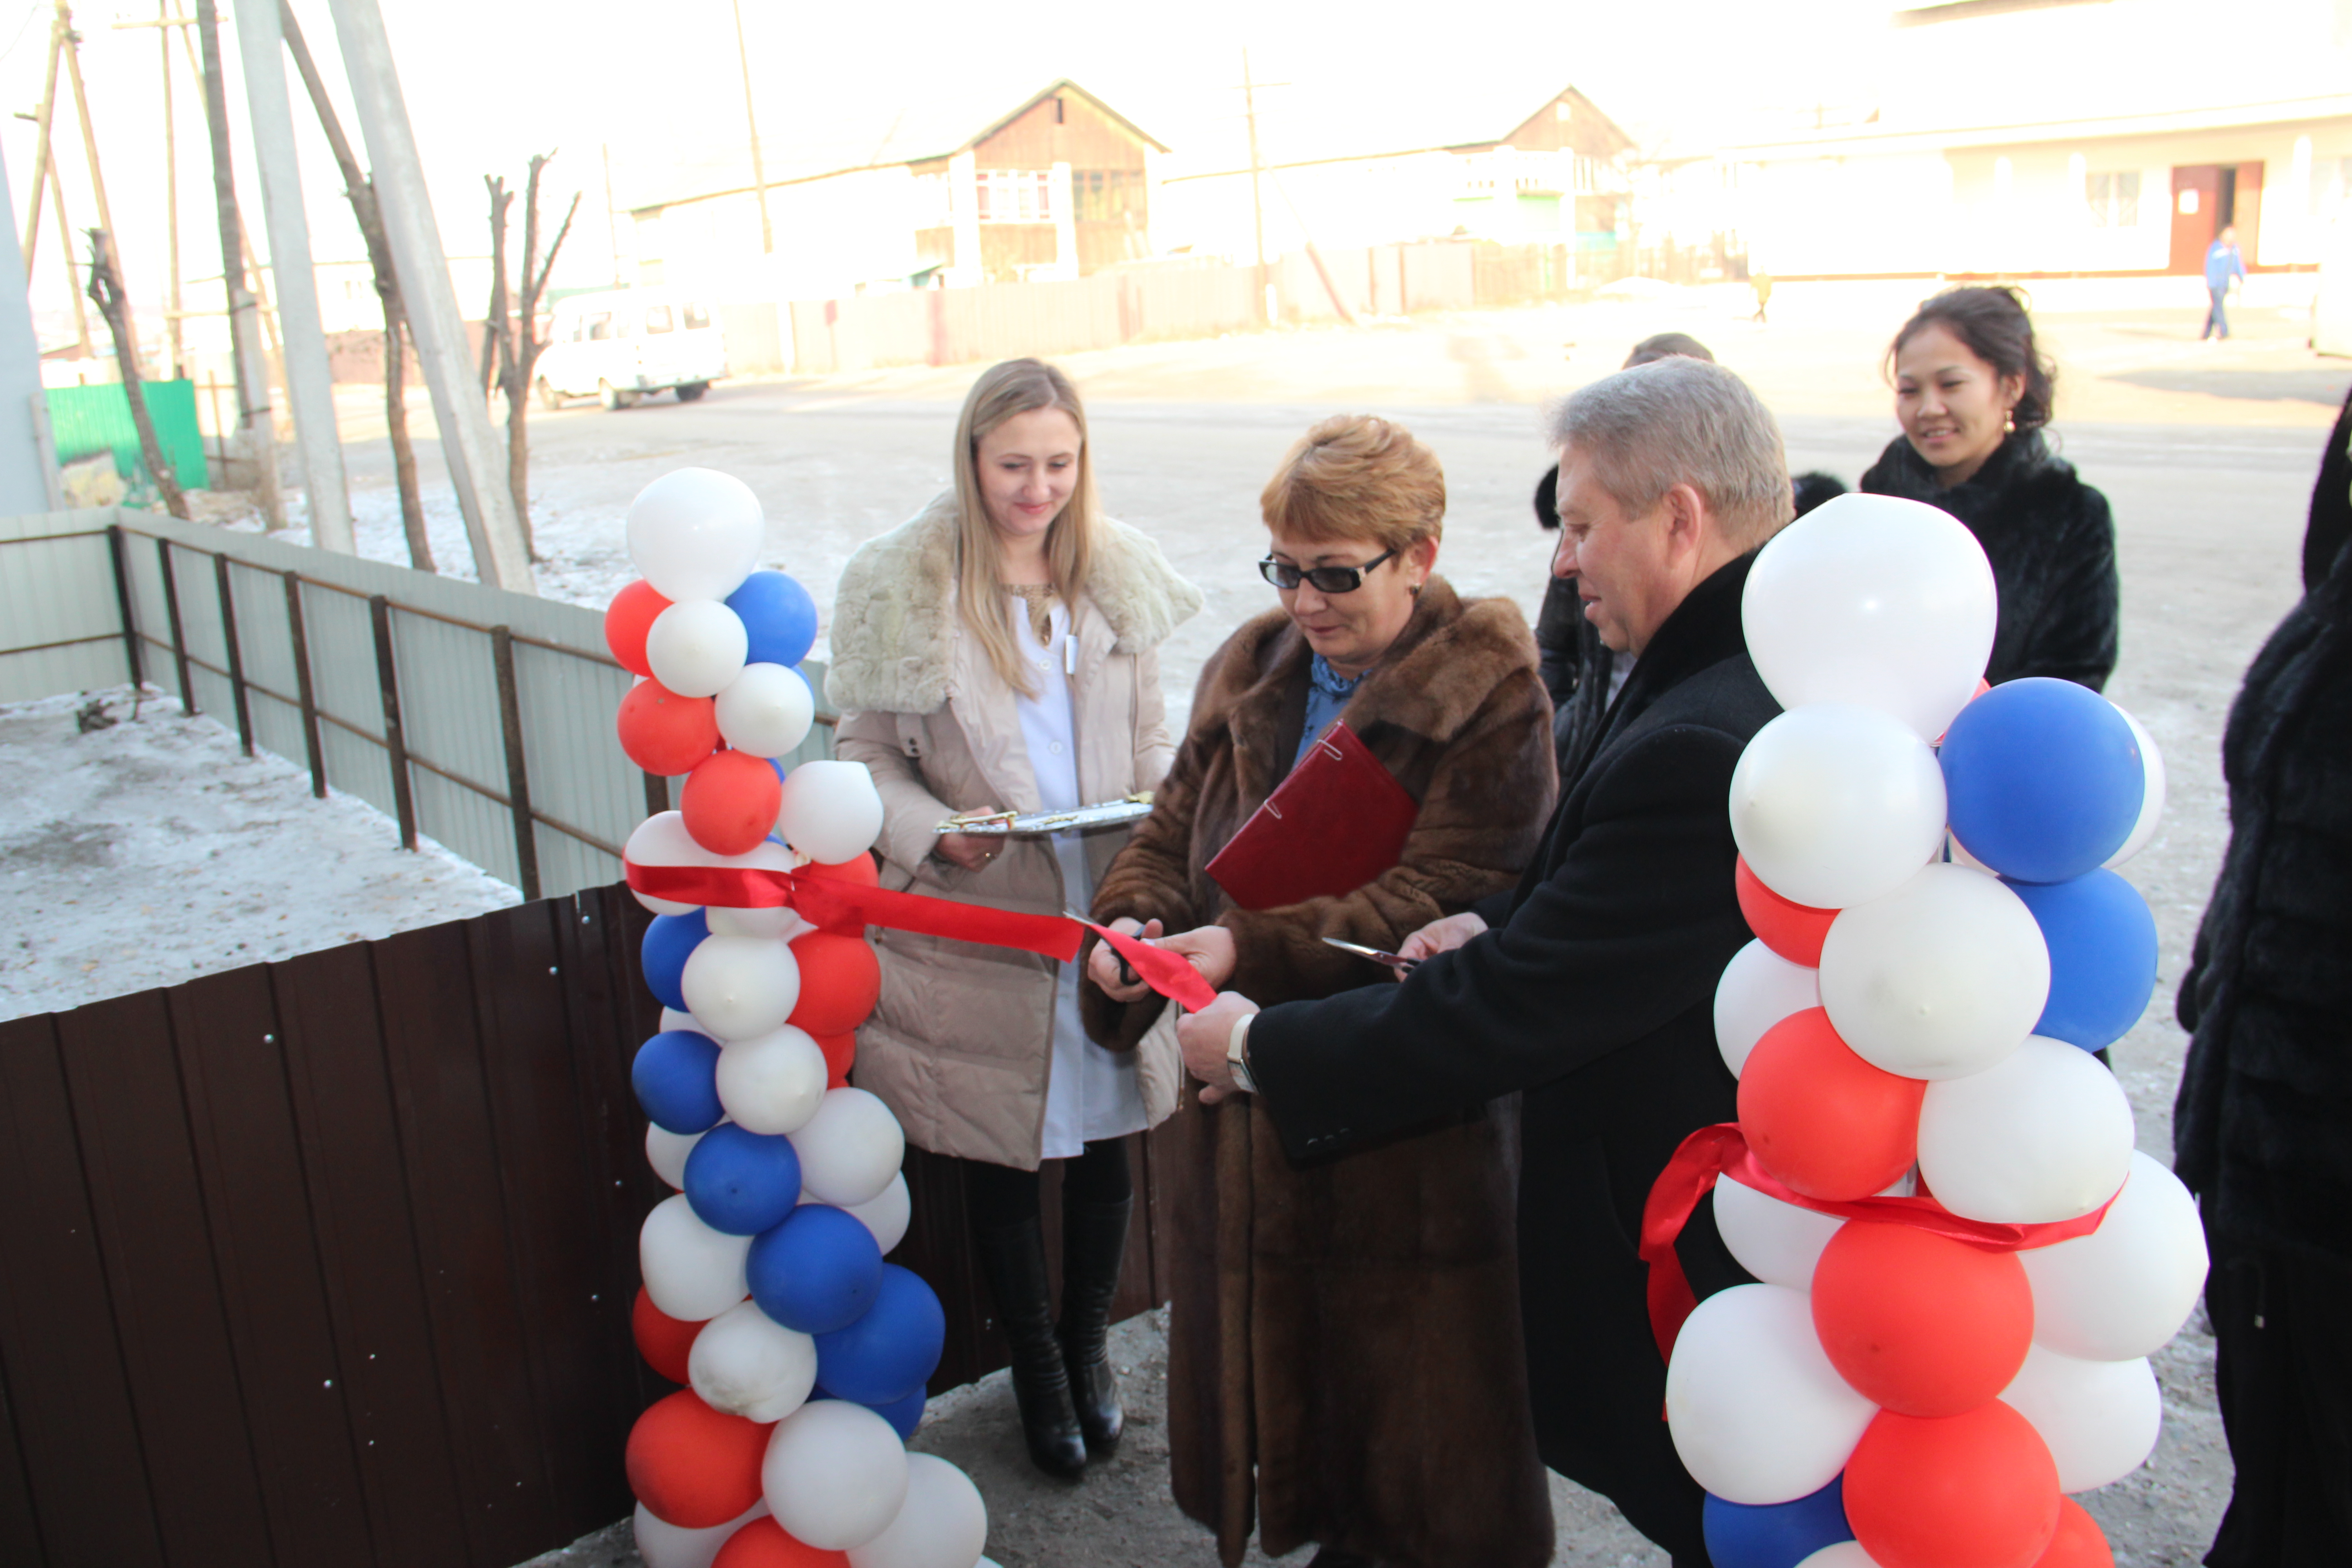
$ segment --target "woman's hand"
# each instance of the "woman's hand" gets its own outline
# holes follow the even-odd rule
[[[1238,963],[1234,940],[1230,931],[1220,925],[1209,925],[1163,938],[1157,945],[1181,955],[1197,969],[1213,990],[1222,990],[1229,982]]]
[[[1484,919],[1475,913],[1465,911],[1430,923],[1411,934],[1397,950],[1399,957],[1417,962],[1459,947],[1489,929]],[[1407,977],[1402,971],[1391,971],[1392,978],[1400,982]]]
[[[1005,840],[1003,837],[962,834],[939,836],[933,847],[933,854],[968,871],[981,871],[1001,854]],[[992,804],[972,816],[993,814],[999,809]]]
[[[1150,987],[1139,977],[1130,981],[1121,979],[1122,962],[1117,951],[1108,942],[1098,942],[1088,960],[1087,975],[1110,999],[1123,1003],[1137,1001],[1150,994]],[[1108,922],[1108,928],[1128,936],[1149,940],[1159,937],[1164,928],[1158,919],[1142,924],[1130,918],[1123,917]]]

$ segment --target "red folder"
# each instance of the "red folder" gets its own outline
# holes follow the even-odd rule
[[[1349,893],[1397,864],[1419,805],[1344,722],[1333,722],[1281,784],[1204,868],[1239,908],[1256,910]]]

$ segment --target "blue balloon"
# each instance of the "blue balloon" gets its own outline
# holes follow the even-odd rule
[[[1938,755],[1948,787],[1949,827],[1970,854],[2004,878],[2040,884],[2067,881],[2095,871],[2124,844],[2136,823],[2146,791],[2145,769],[2130,725],[2115,706],[2086,688],[2060,679],[2027,678],[1996,687],[1961,710],[1946,734]]]
[[[887,1264],[882,1267],[879,1290],[870,1310],[843,1328],[816,1335],[819,1381],[842,1397],[876,1407],[897,1403],[922,1390],[940,1362],[944,1343],[945,1316],[937,1296],[920,1278],[904,1268]]]
[[[927,1390],[919,1389],[903,1399],[887,1404],[866,1405],[889,1423],[903,1441],[911,1438],[919,1426],[927,1403]],[[841,1397],[819,1384],[812,1391],[811,1401],[828,1399],[841,1401]]]
[[[808,656],[817,634],[817,612],[810,594],[797,580],[779,571],[754,571],[724,603],[743,621],[748,636],[747,663],[762,662],[795,668]]]
[[[801,1163],[787,1136],[758,1134],[731,1122],[712,1128],[692,1149],[684,1170],[684,1191],[696,1215],[713,1229],[731,1235],[756,1236],[782,1223],[798,1205],[801,1184]]]
[[[864,1315],[877,1298],[884,1266],[872,1232],[851,1214],[825,1205],[801,1204],[780,1224],[755,1237],[747,1258],[747,1278],[754,1300],[768,1316],[785,1327],[814,1335],[838,1331]]]
[[[709,935],[706,910],[697,909],[687,914],[656,916],[649,925],[641,943],[641,967],[648,988],[667,1008],[683,1013],[688,1011],[682,991],[683,968],[695,947]]]
[[[2115,1043],[2140,1019],[2155,989],[2159,940],[2148,904],[2130,883],[2112,870],[2102,868],[2073,880],[2053,884],[2009,883],[2038,921],[2050,953],[2052,979],[2048,1003],[2033,1032],[2095,1051]]]
[[[1842,1475],[1816,1492],[1783,1504],[1760,1506],[1740,1505],[1708,1493],[1703,1504],[1703,1530],[1706,1548],[1715,1568],[1791,1568],[1827,1546],[1855,1539],[1843,1510]]]
[[[714,1079],[720,1047],[707,1037],[687,1030],[670,1030],[656,1035],[641,1046],[632,1064],[632,1084],[641,1107],[651,1121],[672,1133],[689,1134],[703,1133],[716,1125],[724,1114]]]

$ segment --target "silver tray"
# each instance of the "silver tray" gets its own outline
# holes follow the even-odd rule
[[[1028,813],[961,814],[942,821],[934,830],[936,835],[963,834],[984,837],[1030,837],[1049,836],[1059,832],[1121,826],[1147,817],[1152,808],[1150,792],[1141,792],[1120,799],[1082,806],[1069,811]]]

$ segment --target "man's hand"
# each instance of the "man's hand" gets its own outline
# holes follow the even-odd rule
[[[1245,997],[1231,992],[1221,994],[1209,1009],[1182,1017],[1177,1030],[1186,1070],[1203,1086],[1199,1096],[1203,1104],[1214,1104],[1238,1094],[1232,1077],[1227,1053],[1234,1026],[1239,1018],[1259,1013],[1258,1005]]]
[[[1212,988],[1222,989],[1234,974],[1238,961],[1234,939],[1229,930],[1219,925],[1209,925],[1163,938],[1157,945],[1178,953],[1193,965]]]
[[[1399,957],[1417,961],[1463,946],[1473,938],[1489,929],[1483,918],[1473,912],[1465,911],[1431,922],[1410,935],[1398,950]],[[1392,971],[1392,977],[1401,982],[1407,976],[1401,971]]]
[[[1109,942],[1098,941],[1088,960],[1087,975],[1110,999],[1123,1003],[1134,1002],[1150,994],[1150,987],[1139,977],[1131,981],[1121,980],[1122,959]],[[1160,936],[1162,924],[1158,919],[1143,924],[1130,918],[1123,917],[1108,922],[1108,928],[1129,936],[1149,940]]]

